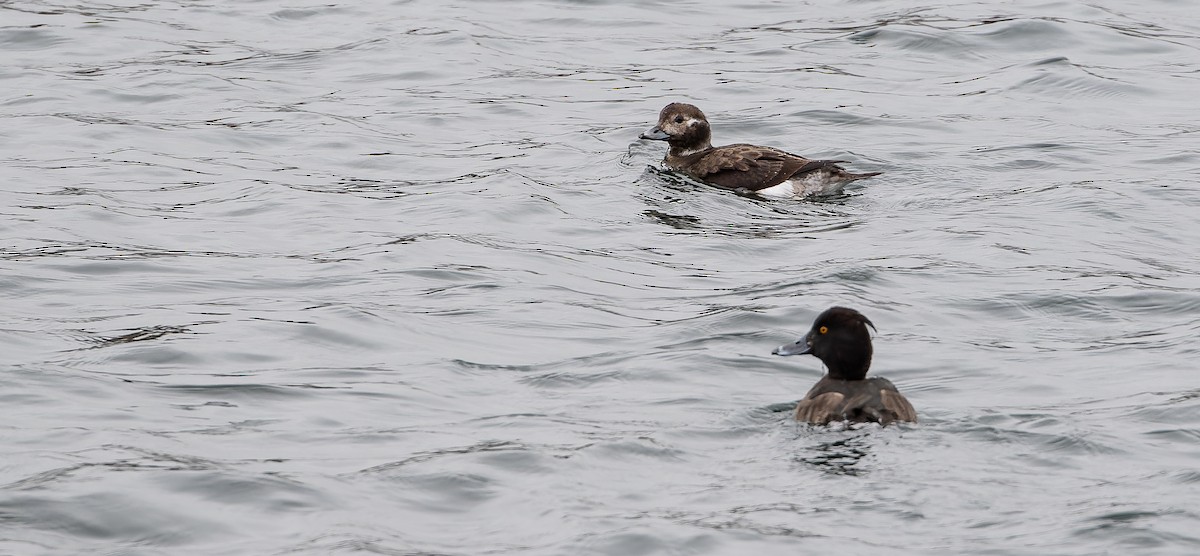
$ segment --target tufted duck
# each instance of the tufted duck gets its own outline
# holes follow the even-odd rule
[[[827,367],[828,373],[819,380],[799,403],[795,415],[796,420],[823,425],[833,421],[876,422],[886,425],[894,421],[917,422],[917,416],[914,408],[889,380],[880,377],[866,378],[873,351],[867,326],[875,327],[870,320],[856,310],[842,307],[833,307],[820,314],[805,337],[797,342],[777,347],[772,353],[780,356],[810,354],[819,358]]]

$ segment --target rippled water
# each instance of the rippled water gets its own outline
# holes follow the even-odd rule
[[[745,2],[280,2],[80,4],[21,0],[0,3],[0,173],[2,192],[0,368],[0,554],[808,554],[1194,554],[1200,551],[1200,387],[1195,364],[1200,330],[1200,119],[1200,24],[1192,1],[967,3],[915,7],[896,1]],[[886,173],[825,202],[758,201],[684,181],[658,169],[665,145],[637,140],[665,103],[691,101],[708,112],[717,143],[755,142]],[[918,426],[820,429],[796,425],[787,410],[822,373],[816,358],[772,358],[771,348],[800,336],[817,312],[835,303],[859,308],[877,324],[875,373],[893,379],[922,415]]]

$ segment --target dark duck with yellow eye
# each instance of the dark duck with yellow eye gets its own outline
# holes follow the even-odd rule
[[[880,174],[875,172],[857,174],[846,171],[837,160],[813,160],[770,147],[742,144],[712,147],[709,122],[699,108],[691,104],[671,103],[661,110],[657,126],[639,136],[644,139],[667,141],[669,148],[664,162],[667,167],[707,184],[733,190],[745,194],[798,199],[839,194],[847,183]]]
[[[797,420],[819,425],[837,421],[847,421],[856,423],[875,422],[885,425],[894,422],[917,422],[917,416],[914,408],[888,379],[880,377],[866,378],[873,352],[868,326],[875,328],[869,319],[856,310],[843,307],[833,307],[820,314],[805,337],[797,342],[776,348],[772,354],[785,356],[790,355],[812,354],[824,363],[828,371],[798,404],[795,415]]]

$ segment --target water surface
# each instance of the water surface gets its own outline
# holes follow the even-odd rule
[[[1200,77],[1200,28],[1191,2],[1017,2],[915,6],[893,1],[745,2],[364,2],[317,5],[266,0],[252,3],[0,2],[0,293],[4,298],[0,378],[0,552],[7,554],[778,554],[1193,554],[1200,550],[1200,384],[1195,373],[1200,317],[1200,131],[1194,104]],[[658,168],[665,145],[635,139],[670,101],[691,101],[707,111],[717,143],[754,142],[885,173],[822,203],[754,200],[684,181]],[[814,429],[793,423],[788,410],[822,372],[814,358],[776,358],[770,350],[803,334],[816,314],[835,303],[860,309],[878,325],[873,372],[896,382],[922,415],[918,426]]]

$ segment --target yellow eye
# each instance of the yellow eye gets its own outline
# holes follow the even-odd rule
[[[826,334],[828,331],[828,327],[824,326],[821,326],[818,331],[819,331],[820,334]]]

